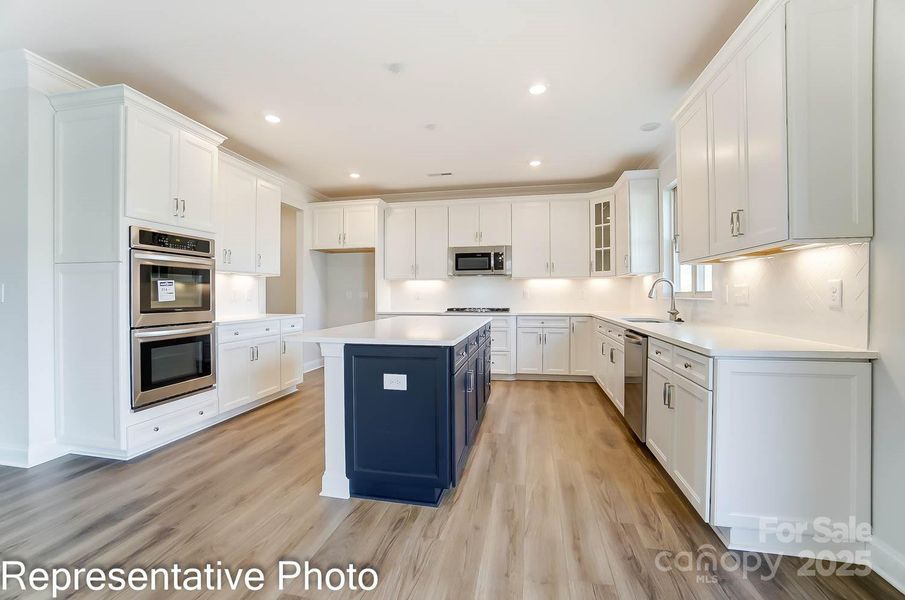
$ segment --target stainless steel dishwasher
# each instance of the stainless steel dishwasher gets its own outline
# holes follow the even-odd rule
[[[624,417],[636,436],[642,443],[646,443],[646,414],[648,337],[630,330],[626,330],[624,334],[624,349],[625,353],[624,368]]]

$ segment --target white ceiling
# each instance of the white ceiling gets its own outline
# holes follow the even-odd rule
[[[477,187],[613,180],[622,169],[639,167],[670,139],[670,114],[686,89],[754,4],[754,0],[338,0],[214,1],[0,0],[0,49],[25,47],[99,84],[126,83],[229,136],[227,146],[331,196],[446,187]],[[529,85],[540,80],[550,86],[543,96],[528,95]],[[639,131],[641,123],[660,121],[665,126],[652,133]],[[283,123],[273,126],[262,119],[266,110],[281,116]],[[430,179],[427,173],[448,171],[454,176]],[[534,170],[526,163],[538,157],[544,164]],[[386,68],[395,62],[403,66],[397,75]],[[362,174],[356,182],[348,177],[351,170]]]

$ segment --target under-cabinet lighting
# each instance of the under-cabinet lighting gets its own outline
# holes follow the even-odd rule
[[[281,122],[281,118],[278,116],[274,114],[266,114],[264,117],[265,121],[272,124],[277,124]]]
[[[547,91],[547,86],[542,83],[534,83],[529,89],[529,93],[533,95],[541,95]]]

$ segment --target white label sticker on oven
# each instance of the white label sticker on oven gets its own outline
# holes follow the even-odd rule
[[[174,280],[157,280],[157,302],[171,302],[176,301],[175,282]]]

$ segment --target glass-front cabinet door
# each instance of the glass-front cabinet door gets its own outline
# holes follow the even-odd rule
[[[592,200],[591,205],[591,272],[592,276],[603,277],[615,275],[613,258],[614,246],[614,235],[612,202],[613,198],[611,194]]]

